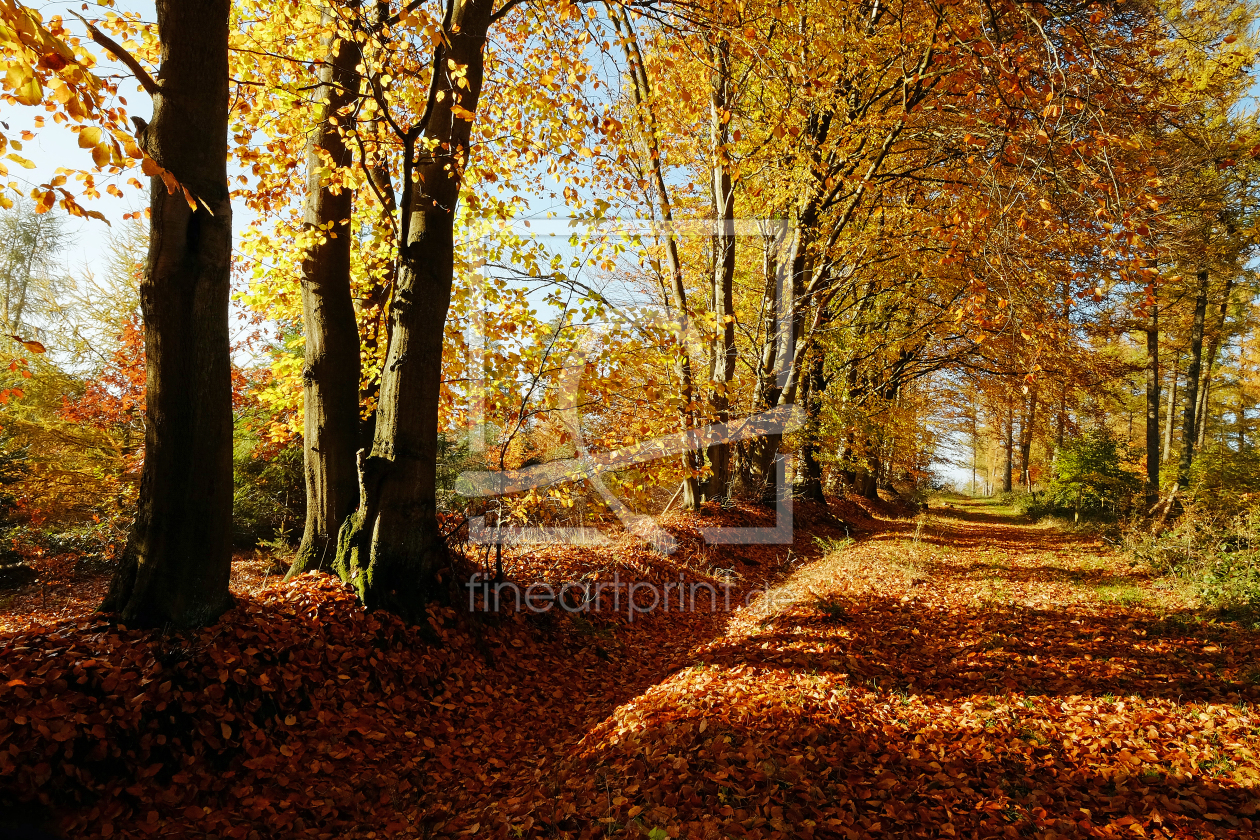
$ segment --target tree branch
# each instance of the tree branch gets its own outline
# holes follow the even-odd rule
[[[156,96],[160,91],[160,87],[136,58],[84,17],[75,12],[69,12],[81,20],[86,26],[94,42],[101,46],[113,55],[133,72],[144,90],[151,96]]]

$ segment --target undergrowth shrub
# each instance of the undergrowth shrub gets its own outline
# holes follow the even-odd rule
[[[303,452],[300,440],[295,439],[278,446],[257,437],[247,429],[238,428],[233,461],[234,482],[233,505],[233,544],[239,547],[251,547],[267,540],[290,542],[301,535],[305,513],[305,481],[303,471]]]
[[[1231,515],[1212,509],[1209,504],[1196,500],[1172,528],[1156,535],[1144,525],[1133,526],[1125,535],[1125,545],[1129,554],[1146,563],[1154,573],[1172,578],[1207,607],[1217,610],[1225,617],[1260,625],[1260,505],[1253,504],[1251,508]]]
[[[1123,468],[1119,444],[1104,430],[1096,430],[1066,442],[1056,455],[1052,480],[1047,492],[1047,503],[1062,511],[1070,510],[1075,514],[1117,514],[1128,508],[1140,487],[1140,479]]]
[[[1260,504],[1260,451],[1248,449],[1237,451],[1219,442],[1202,451],[1196,458],[1191,476],[1195,505],[1217,516],[1236,517]]]

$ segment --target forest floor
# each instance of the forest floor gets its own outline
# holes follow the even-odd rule
[[[683,549],[668,559],[625,540],[615,549],[551,549],[509,558],[509,577],[522,583],[584,579],[701,580],[732,583],[732,609],[615,613],[492,615],[462,604],[435,613],[431,628],[407,628],[387,616],[365,615],[339,581],[316,574],[282,585],[242,557],[233,580],[239,604],[215,626],[186,638],[116,628],[45,599],[43,618],[18,594],[11,603],[21,627],[0,636],[0,802],[32,798],[66,837],[457,837],[1223,837],[1255,837],[1260,830],[1260,634],[1201,616],[1097,539],[1027,522],[992,503],[958,497],[933,501],[930,513],[912,516],[884,504],[797,505],[796,545],[705,549],[696,531],[698,524],[765,524],[751,508],[671,519]]]

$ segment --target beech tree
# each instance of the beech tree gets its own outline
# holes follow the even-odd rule
[[[139,126],[139,146],[164,172],[150,177],[151,227],[148,258],[140,290],[147,367],[145,456],[136,517],[120,565],[102,609],[115,612],[127,623],[189,627],[209,622],[231,603],[228,585],[231,558],[232,464],[231,374],[228,326],[232,217],[227,178],[229,0],[157,0],[157,30],[161,51],[157,79],[144,78],[154,103],[152,120]]]
[[[336,562],[339,573],[352,582],[366,607],[387,609],[408,618],[419,618],[426,603],[441,594],[439,574],[447,560],[444,538],[436,516],[436,477],[444,329],[451,297],[454,263],[454,224],[473,121],[482,87],[485,41],[491,24],[517,4],[511,0],[495,11],[493,0],[448,0],[432,56],[432,78],[428,99],[418,120],[404,132],[404,175],[399,210],[400,266],[389,316],[389,347],[384,366],[372,446],[358,455],[360,503],[339,533]]]
[[[306,165],[308,174],[305,222],[312,243],[301,264],[305,357],[302,377],[304,392],[304,453],[307,494],[305,531],[289,576],[309,567],[331,565],[338,529],[358,504],[356,453],[360,447],[360,342],[351,289],[353,190],[339,174],[353,164],[353,154],[338,122],[346,119],[345,110],[360,97],[362,49],[357,40],[358,2],[346,3],[347,27],[344,37],[335,26],[327,39],[329,49],[320,71],[316,100],[322,102],[322,114],[309,142]],[[324,23],[332,23],[334,16],[325,11]]]

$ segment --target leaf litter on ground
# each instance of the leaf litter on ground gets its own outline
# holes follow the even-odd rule
[[[1259,800],[1257,634],[1235,625],[1196,621],[1101,543],[1011,519],[973,502],[914,518],[887,503],[837,500],[827,509],[799,504],[794,546],[705,547],[697,529],[708,524],[765,525],[772,514],[748,507],[667,517],[681,550],[667,558],[628,538],[611,548],[556,546],[508,554],[507,570],[517,584],[607,580],[730,583],[732,609],[629,613],[605,592],[598,612],[484,613],[481,598],[435,610],[427,627],[410,627],[385,614],[367,614],[336,578],[310,574],[283,585],[252,559],[235,564],[236,606],[212,627],[182,636],[122,629],[91,613],[67,619],[67,605],[25,611],[21,628],[0,638],[0,804],[49,815],[67,837],[761,837],[1253,837]],[[1137,594],[1124,602],[1104,596],[1109,587]]]

